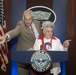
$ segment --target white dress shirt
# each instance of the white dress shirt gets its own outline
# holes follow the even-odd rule
[[[35,37],[38,38],[39,36],[39,34],[35,26],[34,22],[32,22],[32,25],[31,25],[34,32]]]

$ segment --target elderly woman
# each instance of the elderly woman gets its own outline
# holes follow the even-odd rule
[[[34,50],[43,50],[56,51],[56,50],[59,51],[65,51],[63,50],[67,51],[68,50],[69,42],[70,41],[72,40],[66,40],[63,44],[63,46],[60,41],[57,37],[53,36],[54,30],[54,24],[53,23],[49,21],[45,21],[45,23],[44,21],[42,25],[43,33],[44,35],[40,37],[37,39],[36,40],[34,46],[33,45]],[[49,71],[51,71],[51,75],[59,75],[61,71],[60,67],[60,63],[56,63],[52,64],[52,69]]]

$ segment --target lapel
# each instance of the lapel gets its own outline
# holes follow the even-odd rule
[[[25,35],[30,41],[34,42],[35,41],[35,37],[33,31],[26,25],[24,25],[24,29],[26,29],[24,31]]]
[[[38,21],[33,20],[33,21],[38,32],[40,32],[39,25],[37,22]]]

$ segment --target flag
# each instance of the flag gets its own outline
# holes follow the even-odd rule
[[[6,71],[7,69],[6,65],[7,65],[9,61],[8,60],[8,51],[7,42],[2,43],[4,44],[0,44],[0,64],[1,70]],[[7,30],[6,27],[6,21],[4,13],[4,0],[0,0],[0,36],[6,35],[5,34]]]

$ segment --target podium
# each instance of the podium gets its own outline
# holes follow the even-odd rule
[[[12,61],[22,62],[23,63],[27,63],[31,64],[31,61],[30,61],[33,54],[34,53],[37,51],[11,51],[11,57]],[[68,51],[47,51],[46,50],[47,54],[48,52],[51,57],[52,63],[61,62],[69,60],[68,59]],[[30,75],[40,75],[44,74],[42,75],[49,75],[50,70],[47,70],[46,73],[47,74],[43,73],[45,74],[41,73],[42,74],[39,73],[34,71],[32,74],[32,69]],[[34,74],[35,73],[37,74]]]

